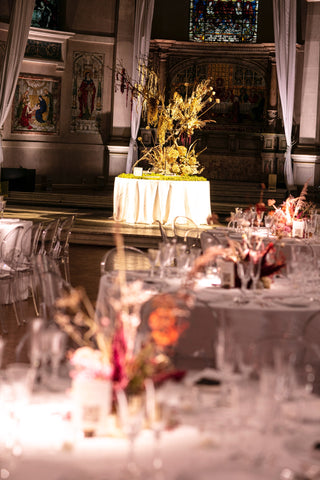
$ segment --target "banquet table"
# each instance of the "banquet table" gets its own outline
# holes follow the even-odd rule
[[[239,345],[244,346],[254,345],[266,336],[299,336],[309,318],[319,313],[320,320],[320,296],[301,292],[298,285],[294,285],[285,277],[278,276],[274,279],[270,288],[261,290],[255,295],[249,290],[246,298],[248,302],[241,304],[236,301],[240,295],[240,290],[235,288],[231,289],[220,288],[215,282],[216,278],[205,277],[197,279],[194,289],[194,304],[188,320],[189,326],[180,339],[176,347],[177,366],[190,368],[212,364],[214,357],[214,343],[217,338],[217,329],[219,325],[224,325],[230,328]],[[144,288],[150,291],[151,296],[160,292],[176,292],[181,285],[181,279],[176,272],[162,280],[158,278],[150,279],[148,271],[130,272],[131,278],[144,282]],[[115,272],[103,275],[100,279],[96,306],[96,316],[97,322],[104,315],[108,316],[110,312],[110,305],[109,301]],[[320,326],[312,339],[320,347]],[[144,306],[142,314],[147,315],[148,307]]]
[[[164,476],[154,470],[152,464],[154,453],[154,433],[147,427],[140,432],[135,443],[135,460],[143,472],[141,478],[176,480],[210,480],[215,477],[221,480],[259,480],[281,480],[281,473],[286,467],[298,472],[304,472],[312,468],[313,472],[320,471],[320,456],[313,446],[319,439],[319,414],[320,398],[313,400],[313,414],[316,422],[302,422],[291,416],[286,401],[281,406],[283,415],[276,420],[280,431],[268,432],[263,430],[264,419],[260,418],[261,426],[253,422],[259,418],[254,414],[252,404],[245,405],[236,401],[226,405],[216,403],[217,391],[210,391],[191,386],[198,376],[193,372],[189,372],[183,384],[168,384],[163,389],[177,421],[175,426],[164,430],[161,435],[161,454]],[[1,462],[1,471],[3,475],[8,471],[15,480],[35,479],[58,480],[66,479],[71,480],[117,480],[131,476],[122,476],[128,453],[128,441],[115,426],[115,417],[110,417],[110,431],[106,436],[85,438],[75,432],[72,421],[72,402],[68,392],[55,394],[42,391],[33,394],[30,404],[25,406],[20,419],[19,447],[22,453],[18,456],[11,455],[9,445],[10,419],[8,414],[9,404],[1,404],[1,422],[0,443],[2,447]],[[256,407],[264,405],[264,397],[260,396]],[[252,408],[248,417],[243,417],[248,408]]]
[[[185,216],[193,220],[196,225],[207,224],[207,217],[211,214],[210,191],[210,183],[207,181],[180,181],[122,178],[116,176],[114,187],[114,209],[113,214],[114,220],[134,224],[138,223],[145,224],[152,224],[158,220],[164,224],[172,224],[175,216]]]

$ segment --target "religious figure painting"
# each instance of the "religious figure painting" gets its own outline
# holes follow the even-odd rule
[[[73,88],[71,132],[77,132],[98,133],[100,129],[100,114],[102,106],[102,91],[103,77],[104,55],[100,54],[80,52],[74,52],[73,57]]]
[[[12,116],[12,126],[11,131],[14,133],[30,133],[53,134],[59,133],[60,99],[60,92],[61,88],[60,79],[51,77],[50,78],[41,76],[21,75],[18,80],[13,103]]]

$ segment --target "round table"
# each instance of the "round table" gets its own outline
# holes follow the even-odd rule
[[[116,177],[114,187],[114,210],[113,214],[114,220],[134,224],[138,223],[145,224],[152,224],[158,220],[163,224],[172,224],[175,217],[180,216],[185,216],[193,220],[196,225],[207,224],[207,218],[211,213],[210,190],[210,182],[206,181],[155,180],[147,179],[137,179]]]

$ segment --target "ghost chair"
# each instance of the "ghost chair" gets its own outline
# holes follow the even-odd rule
[[[55,258],[59,265],[62,269],[63,275],[66,281],[66,282],[70,283],[70,276],[69,253],[69,243],[73,225],[75,220],[75,215],[72,215],[64,219],[60,219],[60,222],[57,228],[57,236],[55,244],[52,251],[53,258]]]
[[[150,262],[147,255],[141,250],[137,248],[129,246],[124,246],[123,248],[119,248],[115,247],[105,253],[100,263],[100,271],[101,275],[113,271],[119,271],[150,270]]]
[[[20,251],[18,242],[23,228],[22,224],[10,230],[4,236],[1,240],[0,247],[0,303],[5,311],[12,305],[17,324],[20,325],[20,320],[17,309],[17,291],[15,283],[18,274],[17,267]],[[9,332],[5,323],[5,314],[0,314],[0,322],[2,333],[5,334]]]
[[[173,223],[173,227],[174,237],[176,238],[177,242],[181,242],[184,243],[185,241],[185,236],[188,231],[192,229],[196,229],[198,227],[196,223],[191,219],[185,216],[178,216],[174,218]]]

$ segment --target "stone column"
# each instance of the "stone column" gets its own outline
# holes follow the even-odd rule
[[[107,147],[107,151],[109,166],[109,175],[115,176],[120,173],[125,172],[128,148],[131,132],[131,105],[130,98],[127,99],[126,93],[122,94],[119,88],[113,95],[112,129],[110,142]],[[119,0],[118,5],[118,22],[116,30],[115,55],[115,64],[121,62],[131,77],[132,67],[135,7],[135,3],[131,0]]]
[[[320,91],[319,87],[320,77],[320,31],[319,27],[320,19],[320,0],[307,0],[307,12],[304,51],[304,59],[302,83],[301,96],[301,110],[300,121],[299,144],[292,155],[294,166],[294,177],[296,185],[303,185],[307,180],[311,186],[319,183],[320,175],[320,153],[318,148],[320,137],[319,127],[320,113]]]
[[[267,121],[269,126],[274,128],[276,126],[277,114],[278,113],[277,106],[278,91],[277,88],[277,82],[276,63],[275,58],[272,58],[271,61],[270,85],[269,94],[269,103],[267,113]]]
[[[160,89],[161,91],[165,91],[166,85],[167,67],[167,63],[168,53],[166,52],[160,51],[159,56],[159,73],[160,85]]]

